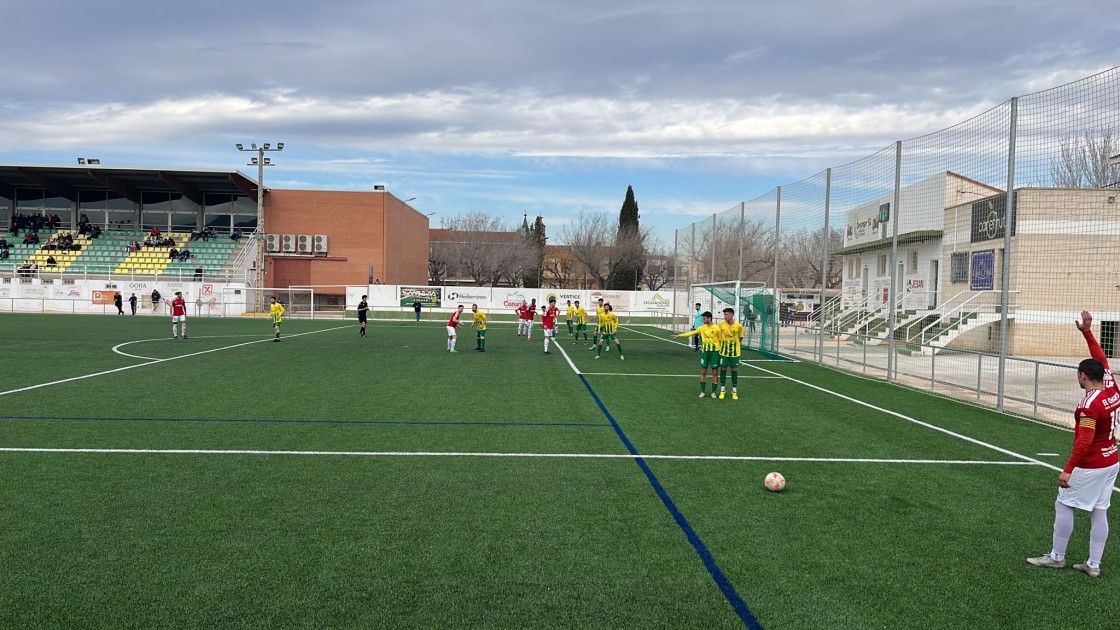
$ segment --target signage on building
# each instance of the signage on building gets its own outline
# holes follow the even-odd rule
[[[970,242],[974,243],[1003,238],[1006,227],[1006,195],[995,197],[973,203],[971,207],[971,233]],[[1016,224],[1016,209],[1012,208],[1012,216],[1011,235],[1015,236]]]
[[[994,274],[995,250],[990,249],[981,251],[972,252],[971,258],[970,289],[974,291],[990,290],[994,290]]]

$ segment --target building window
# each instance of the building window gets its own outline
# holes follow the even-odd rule
[[[957,252],[951,254],[950,267],[950,282],[957,283],[968,282],[969,276],[969,252]]]
[[[887,258],[888,258],[886,254],[880,254],[878,257],[877,275],[881,277],[887,275]]]
[[[908,273],[917,273],[918,269],[918,252],[916,251],[909,252],[908,261],[909,259]]]

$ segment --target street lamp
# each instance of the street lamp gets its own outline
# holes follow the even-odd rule
[[[266,240],[264,229],[265,222],[264,217],[264,190],[263,179],[265,166],[273,166],[271,159],[263,156],[265,151],[282,151],[285,143],[279,142],[273,149],[268,142],[259,147],[254,143],[250,143],[250,148],[246,149],[240,142],[235,145],[238,151],[256,153],[258,157],[253,157],[247,165],[258,167],[257,214],[257,272],[256,283],[258,289],[263,289],[264,279],[264,267]],[[259,299],[263,299],[263,293]]]

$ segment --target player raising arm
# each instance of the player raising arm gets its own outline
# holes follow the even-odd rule
[[[674,339],[699,335],[701,339],[700,370],[700,399],[705,397],[707,370],[711,368],[712,398],[717,398],[717,370],[720,364],[720,357],[719,352],[722,341],[722,332],[719,327],[712,323],[712,313],[705,310],[702,314],[702,325],[691,332],[674,335]]]
[[[1108,535],[1107,513],[1120,465],[1118,461],[1116,434],[1120,394],[1104,353],[1091,331],[1092,315],[1087,311],[1082,311],[1081,320],[1074,323],[1085,339],[1092,358],[1080,361],[1077,373],[1078,384],[1086,392],[1074,412],[1075,439],[1071,454],[1058,479],[1059,488],[1055,508],[1052,551],[1046,555],[1026,560],[1032,565],[1060,569],[1066,567],[1065,554],[1074,526],[1075,509],[1090,512],[1089,558],[1086,563],[1072,565],[1075,569],[1095,578],[1100,577],[1100,565]]]

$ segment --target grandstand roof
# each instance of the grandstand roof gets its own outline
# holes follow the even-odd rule
[[[110,190],[138,203],[142,192],[177,192],[197,203],[202,203],[205,193],[243,195],[255,198],[257,194],[257,183],[237,170],[223,171],[179,169],[122,168],[92,166],[27,165],[0,165],[0,195],[12,199],[15,187],[42,187],[57,196],[76,202],[79,189]]]

